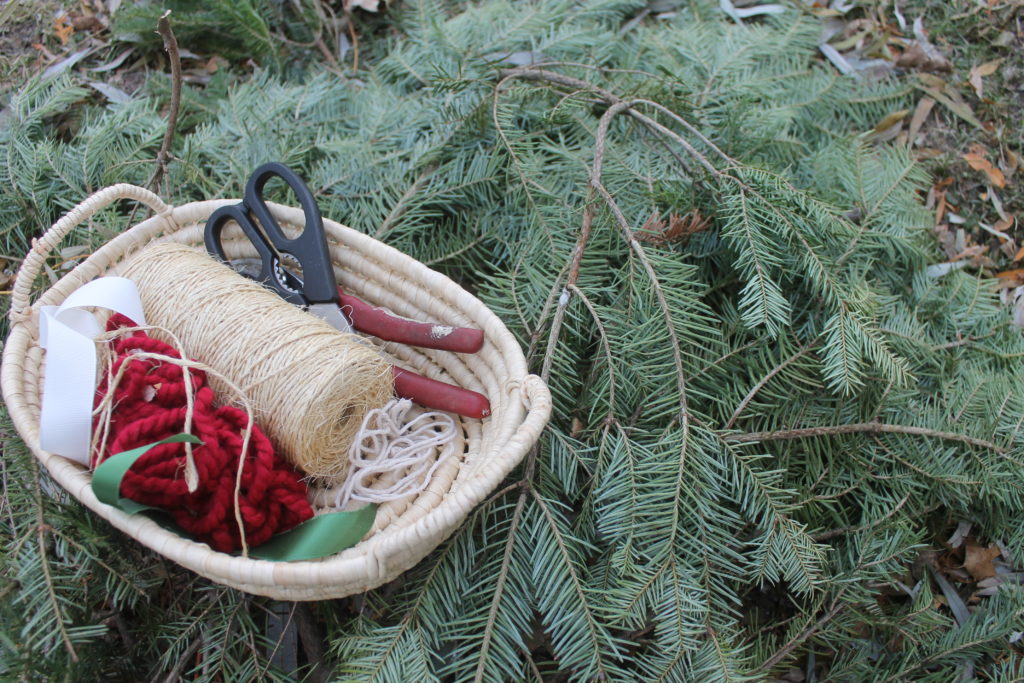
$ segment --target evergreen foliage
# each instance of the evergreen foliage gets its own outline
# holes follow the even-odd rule
[[[1021,629],[1024,593],[1011,585],[979,603],[962,626],[938,600],[920,553],[938,548],[955,520],[966,520],[1024,560],[1024,396],[1018,370],[1024,342],[988,283],[961,269],[933,279],[924,270],[937,254],[918,197],[926,179],[902,149],[870,143],[861,134],[908,100],[899,82],[866,85],[842,78],[815,61],[818,19],[794,10],[762,22],[733,23],[713,1],[682,3],[674,17],[633,22],[643,4],[624,0],[447,3],[405,2],[391,15],[396,36],[369,46],[365,70],[350,79],[315,71],[290,82],[263,70],[225,95],[190,91],[167,185],[172,203],[238,195],[251,168],[278,159],[305,175],[326,215],[382,239],[462,281],[507,322],[551,387],[556,404],[551,426],[517,473],[432,555],[394,583],[363,595],[312,607],[329,643],[329,662],[342,680],[561,680],[740,681],[818,662],[828,680],[957,681],[964,673],[1010,681],[1022,664],[1010,638]],[[276,678],[264,632],[270,602],[211,585],[137,547],[55,490],[5,424],[2,676],[87,679],[179,676],[202,681]],[[67,113],[86,93],[72,76],[30,83],[14,97],[0,137],[0,223],[6,255],[25,253],[30,239],[92,190],[116,182],[146,183],[164,128],[155,97]],[[659,242],[655,218],[696,213],[711,219],[708,230]],[[98,216],[74,238],[96,246],[124,227],[129,206]]]

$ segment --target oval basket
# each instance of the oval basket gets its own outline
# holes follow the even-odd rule
[[[348,291],[405,317],[442,324],[479,327],[485,334],[484,348],[476,354],[456,354],[381,343],[381,347],[398,365],[486,394],[492,404],[492,415],[484,421],[460,418],[462,450],[439,467],[426,490],[411,500],[380,506],[373,530],[358,545],[319,561],[273,562],[223,554],[167,530],[143,515],[128,515],[98,501],[92,492],[90,471],[77,463],[39,449],[39,426],[44,354],[38,343],[40,305],[59,305],[72,291],[100,275],[113,274],[128,256],[155,240],[202,245],[205,220],[216,208],[239,200],[200,201],[172,208],[146,189],[121,183],[99,191],[71,210],[35,243],[20,268],[12,294],[10,316],[12,328],[3,353],[2,392],[18,432],[55,480],[82,503],[146,546],[202,576],[237,589],[282,600],[315,600],[342,597],[380,586],[415,565],[458,527],[470,511],[508,475],[538,438],[550,415],[551,397],[542,379],[529,374],[521,348],[502,322],[476,298],[444,276],[391,247],[336,222],[324,220],[338,282]],[[89,256],[32,303],[30,294],[47,256],[73,228],[118,199],[133,199],[150,207],[156,214],[122,233]],[[299,209],[272,204],[270,208],[285,230],[297,231],[304,219]],[[225,247],[230,257],[254,255],[239,235],[225,232]]]

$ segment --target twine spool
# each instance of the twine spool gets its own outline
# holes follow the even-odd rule
[[[392,395],[392,377],[388,364],[373,347],[284,301],[260,284],[242,276],[198,249],[176,244],[162,243],[148,246],[132,257],[120,273],[136,282],[151,335],[172,344],[171,333],[189,357],[194,358],[217,370],[246,396],[258,422],[284,456],[309,475],[328,483],[343,482],[349,469],[347,452],[368,410],[384,405]],[[240,398],[231,386],[211,374],[208,381],[222,402],[235,402]]]

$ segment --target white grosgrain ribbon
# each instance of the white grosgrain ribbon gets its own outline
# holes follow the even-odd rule
[[[77,289],[59,306],[40,307],[40,345],[46,352],[45,377],[40,422],[40,447],[47,452],[58,454],[86,465],[90,463],[92,413],[97,379],[95,339],[104,329],[92,313],[83,309],[89,307],[103,308],[123,314],[142,327],[146,324],[135,282],[121,277],[102,277]]]

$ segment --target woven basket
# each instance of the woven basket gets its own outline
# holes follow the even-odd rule
[[[21,266],[12,294],[10,316],[12,328],[3,353],[2,392],[18,432],[57,482],[89,508],[144,545],[208,579],[248,592],[284,600],[315,600],[347,596],[379,586],[412,567],[453,532],[471,510],[505,478],[535,442],[549,417],[552,399],[541,379],[528,373],[523,353],[508,329],[481,302],[446,277],[393,248],[325,218],[324,222],[339,283],[348,291],[405,317],[444,324],[477,327],[485,331],[485,345],[478,354],[456,354],[383,343],[382,348],[398,365],[486,394],[492,404],[492,415],[484,421],[461,419],[462,452],[438,469],[427,490],[410,501],[381,506],[369,538],[338,554],[318,561],[270,562],[228,555],[172,533],[143,515],[128,515],[97,501],[90,485],[91,473],[81,465],[39,449],[39,427],[44,355],[38,343],[40,305],[59,305],[72,291],[98,276],[115,273],[127,256],[155,240],[202,245],[204,221],[216,209],[239,200],[204,201],[171,208],[149,190],[121,183],[97,192],[65,215],[35,244]],[[31,291],[47,255],[72,229],[118,199],[132,199],[148,205],[157,215],[130,228],[92,254],[32,303]],[[304,223],[301,210],[272,204],[270,209],[285,229],[295,231]],[[225,232],[225,248],[230,257],[255,255],[237,233]]]

